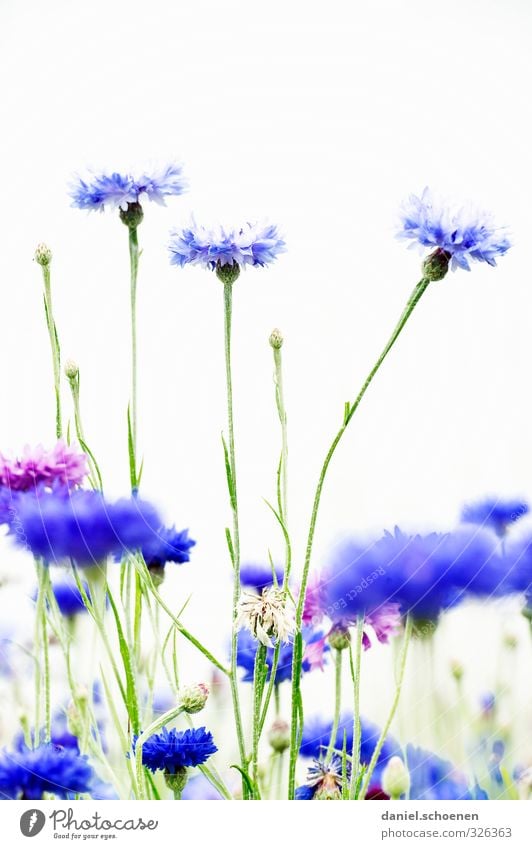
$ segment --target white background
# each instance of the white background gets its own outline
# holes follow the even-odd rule
[[[55,311],[63,353],[80,363],[83,419],[88,441],[101,464],[109,493],[124,494],[128,485],[125,414],[129,392],[129,353],[127,232],[115,214],[89,214],[70,208],[66,189],[72,174],[91,167],[121,170],[176,158],[183,162],[191,191],[162,208],[148,204],[139,236],[143,250],[139,286],[139,444],[145,456],[144,493],[160,504],[168,521],[189,527],[198,542],[190,565],[174,569],[165,589],[179,604],[193,591],[186,621],[222,653],[229,633],[230,573],[222,529],[229,521],[220,438],[225,422],[221,287],[214,276],[200,270],[170,267],[165,247],[170,227],[186,222],[191,212],[205,224],[268,218],[281,226],[289,249],[271,269],[246,271],[235,286],[234,369],[239,486],[244,560],[282,553],[278,531],[261,497],[272,498],[279,445],[268,334],[275,325],[282,329],[290,446],[290,521],[299,571],[313,490],[326,448],[341,419],[344,401],[355,396],[419,275],[419,257],[393,238],[397,212],[403,197],[428,185],[460,203],[471,199],[511,227],[515,246],[497,269],[479,266],[432,285],[361,407],[330,468],[316,540],[316,564],[325,563],[328,549],[341,531],[365,532],[399,524],[410,530],[451,527],[464,501],[487,494],[532,496],[531,315],[531,103],[530,7],[526,0],[319,2],[108,2],[75,3],[1,0],[0,63],[2,102],[0,223],[2,304],[0,449],[17,454],[25,443],[53,443],[54,419],[51,365],[42,308],[40,270],[31,259],[40,240],[52,246]],[[498,639],[486,616],[472,624],[463,613],[447,631],[441,657],[460,651],[471,668],[474,694],[493,686],[495,672],[491,661]],[[32,565],[5,545],[2,568],[20,581]],[[386,709],[378,679],[363,697],[378,720]],[[5,609],[20,590],[6,588]],[[449,687],[444,660],[437,672]],[[332,696],[315,706],[328,713]]]

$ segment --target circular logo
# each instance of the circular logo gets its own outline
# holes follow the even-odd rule
[[[31,809],[24,812],[20,819],[20,829],[23,835],[27,837],[33,837],[40,833],[44,826],[46,821],[46,817],[44,813],[37,809]]]

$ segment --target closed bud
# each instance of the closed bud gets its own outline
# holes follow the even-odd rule
[[[240,267],[238,263],[234,262],[231,264],[226,264],[222,265],[219,261],[216,267],[216,273],[220,281],[225,284],[232,284],[236,281],[240,274]]]
[[[201,711],[204,707],[208,699],[210,690],[207,684],[203,683],[194,685],[190,685],[179,692],[180,704],[186,713],[196,713]]]
[[[272,331],[269,337],[269,342],[270,346],[274,349],[279,349],[282,347],[284,339],[282,334],[279,329],[275,328]]]
[[[280,718],[277,718],[272,725],[268,733],[268,741],[272,749],[276,752],[281,753],[290,747],[290,726],[286,721]]]
[[[436,248],[424,261],[422,267],[424,279],[431,281],[440,281],[445,277],[448,271],[451,254],[440,248]]]
[[[49,247],[45,243],[40,243],[37,247],[35,251],[34,257],[36,262],[40,265],[44,267],[50,265],[52,258],[52,253]]]
[[[341,651],[349,647],[351,639],[350,634],[348,629],[338,625],[333,628],[329,634],[328,639],[329,645],[336,650]]]
[[[462,680],[464,673],[464,669],[460,661],[454,659],[451,660],[450,669],[452,675],[454,679],[458,682]]]
[[[133,230],[137,228],[143,220],[144,214],[142,206],[139,202],[132,202],[127,204],[127,209],[120,209],[119,215],[121,220],[128,228]]]
[[[182,767],[172,774],[168,772],[164,772],[165,781],[168,787],[179,797],[187,782],[188,778],[188,773],[186,767]]]
[[[382,774],[382,788],[385,794],[392,799],[397,800],[403,795],[407,794],[410,788],[410,775],[402,759],[397,756],[393,756],[389,761]]]
[[[79,367],[75,361],[71,359],[68,359],[65,364],[64,368],[64,372],[66,376],[69,380],[74,380],[78,377],[79,373]]]

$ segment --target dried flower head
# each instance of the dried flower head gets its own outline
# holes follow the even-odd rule
[[[263,589],[261,596],[254,593],[244,592],[240,600],[239,613],[236,623],[237,630],[244,627],[265,646],[272,648],[274,644],[271,639],[286,643],[294,630],[294,616],[292,607],[281,590],[273,586]]]

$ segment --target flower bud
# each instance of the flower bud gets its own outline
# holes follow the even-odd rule
[[[120,209],[119,215],[121,220],[130,230],[135,229],[139,226],[143,219],[144,215],[142,207],[139,202],[133,202],[127,204],[126,210]]]
[[[268,741],[271,747],[275,752],[282,753],[290,746],[290,726],[286,721],[280,718],[277,718],[272,725],[268,733]]]
[[[188,773],[186,767],[180,767],[176,773],[172,774],[168,772],[164,772],[165,781],[167,785],[173,792],[179,796],[186,785],[188,778]]]
[[[216,268],[216,273],[220,281],[225,284],[232,284],[236,281],[240,274],[240,267],[238,263],[234,262],[231,264],[226,264],[222,265],[218,261]]]
[[[450,664],[450,669],[452,677],[458,682],[462,680],[464,673],[464,669],[459,660],[453,659]]]
[[[208,699],[210,690],[207,684],[203,683],[190,685],[179,692],[180,704],[186,713],[190,714],[200,712],[204,707]]]
[[[282,334],[279,329],[275,328],[272,331],[269,337],[269,342],[270,346],[274,349],[279,349],[282,347],[284,339]]]
[[[447,275],[451,255],[449,252],[437,247],[424,261],[422,267],[424,279],[431,281],[438,281],[443,279]]]
[[[410,788],[410,775],[402,759],[397,756],[393,756],[389,761],[382,774],[382,788],[385,794],[395,800],[399,799],[402,795],[407,794]]]
[[[52,258],[52,253],[49,247],[45,243],[40,243],[37,247],[35,251],[34,258],[36,262],[40,265],[44,267],[50,265]]]
[[[69,380],[74,380],[78,377],[79,373],[79,367],[75,361],[71,359],[68,359],[65,364],[64,368],[64,372],[66,376]]]
[[[328,641],[331,647],[339,651],[346,649],[349,645],[351,641],[349,630],[347,628],[337,625],[331,631],[328,636]]]

